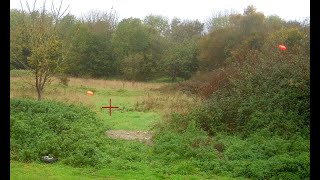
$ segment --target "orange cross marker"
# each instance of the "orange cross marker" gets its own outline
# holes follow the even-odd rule
[[[111,112],[112,110],[111,109],[114,108],[118,108],[120,107],[112,106],[111,105],[111,98],[110,100],[110,106],[103,106],[100,108],[110,108],[110,116],[111,116]]]

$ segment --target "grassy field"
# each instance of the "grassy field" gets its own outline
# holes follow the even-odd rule
[[[27,180],[49,179],[54,180],[66,179],[67,180],[75,180],[79,179],[88,180],[95,179],[104,180],[127,179],[143,179],[147,180],[158,179],[171,179],[184,180],[188,179],[193,180],[209,179],[230,180],[235,180],[234,178],[222,177],[213,175],[209,176],[205,174],[185,175],[164,175],[160,173],[149,167],[145,166],[143,170],[120,170],[113,167],[100,169],[88,168],[75,168],[60,164],[59,163],[55,164],[46,165],[38,163],[30,163],[10,162],[10,179]]]
[[[198,128],[195,121],[209,119],[202,116],[210,114],[210,108],[198,109],[188,114],[193,106],[201,104],[201,98],[194,95],[190,96],[174,89],[163,88],[166,83],[137,83],[115,80],[106,80],[71,78],[68,85],[61,84],[57,78],[45,88],[42,102],[36,101],[36,92],[30,85],[33,76],[23,71],[11,71],[10,133],[10,175],[11,179],[178,179],[308,179],[310,162],[310,139],[303,134],[296,134],[288,140],[279,135],[271,136],[268,130],[253,131],[247,138],[236,135],[230,135],[219,133],[214,136],[208,136],[206,132]],[[122,133],[127,134],[129,130],[148,131],[154,134],[152,143],[146,143],[117,139],[113,139],[105,134],[109,130],[118,130]],[[52,152],[59,157],[58,162],[51,164],[43,164],[38,157]],[[100,107],[108,104],[111,97],[113,106],[120,107],[112,110],[112,116],[109,116],[109,111]],[[228,111],[234,100],[228,104],[218,103],[217,107],[225,107]],[[88,90],[94,91],[93,97],[85,95]],[[219,117],[219,110],[216,115],[211,117]],[[228,102],[228,98],[220,98]],[[188,115],[182,116],[174,112]],[[300,132],[306,134],[307,130]],[[289,126],[294,122],[289,121]]]
[[[75,104],[83,104],[89,107],[100,116],[104,116],[106,119],[106,123],[111,122],[111,126],[115,129],[123,128],[128,129],[146,129],[155,120],[159,120],[160,116],[165,118],[173,112],[187,113],[192,105],[196,105],[200,103],[200,98],[189,96],[180,92],[161,92],[156,90],[168,83],[154,83],[134,82],[111,80],[85,79],[77,78],[71,78],[67,86],[60,83],[59,79],[55,78],[45,89],[43,96],[43,100],[52,100]],[[11,72],[10,85],[10,98],[19,97],[36,99],[37,95],[34,87],[31,86],[33,79],[32,75],[21,71]],[[119,109],[113,109],[115,113],[110,118],[108,113],[104,112],[100,109],[102,105],[109,105],[109,99],[112,99],[113,106],[119,106]],[[129,123],[127,127],[121,126],[121,121],[126,122],[129,120],[121,119],[128,116],[132,118],[132,124]],[[137,126],[135,118],[139,118],[142,124],[145,124],[140,127],[134,127]],[[89,90],[94,91],[94,96],[87,96],[85,92]],[[119,122],[120,127],[114,126],[112,125],[115,119]],[[150,119],[152,116],[154,120]]]
[[[46,88],[43,96],[44,100],[52,100],[75,104],[82,104],[88,107],[95,112],[105,125],[106,130],[112,129],[131,130],[141,130],[152,131],[152,126],[156,123],[166,119],[173,112],[187,113],[192,105],[200,103],[200,99],[177,92],[168,92],[164,93],[156,90],[166,84],[164,83],[134,83],[122,81],[116,81],[89,79],[71,78],[68,86],[61,84],[57,78],[50,84]],[[113,179],[231,179],[233,178],[220,177],[198,171],[182,163],[167,167],[163,161],[152,156],[152,147],[135,141],[115,140],[110,140],[108,146],[108,154],[112,160],[107,167],[99,168],[86,167],[80,168],[76,168],[63,164],[59,162],[54,164],[44,164],[40,162],[24,163],[13,161],[10,162],[10,175],[11,179]],[[36,91],[29,85],[32,79],[30,75],[22,71],[17,71],[11,73],[10,84],[10,98],[23,98],[36,99]],[[101,110],[101,105],[108,105],[111,97],[113,106],[119,106],[119,109],[113,109],[112,116],[109,116],[109,111],[105,109]],[[90,90],[94,92],[94,96],[86,96],[86,90]],[[190,172],[185,170],[191,168]]]

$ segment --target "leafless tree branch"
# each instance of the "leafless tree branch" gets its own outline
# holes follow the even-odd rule
[[[27,2],[26,0],[26,5],[29,12],[30,14],[32,12],[29,6],[28,0]]]
[[[24,10],[21,0],[20,1],[20,5],[23,13],[24,13]]]
[[[35,0],[33,4],[33,8],[32,11],[36,10],[35,9],[35,7],[37,0]]]

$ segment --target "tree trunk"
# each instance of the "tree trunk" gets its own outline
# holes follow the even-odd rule
[[[176,81],[176,77],[175,73],[172,77],[172,82],[175,82]]]
[[[37,90],[38,100],[39,102],[42,98],[42,89],[41,91],[38,87]]]
[[[175,82],[176,81],[177,73],[176,69],[175,68],[172,72],[172,82]]]

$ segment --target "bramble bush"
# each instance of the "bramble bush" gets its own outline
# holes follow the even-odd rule
[[[103,143],[105,139],[103,136],[104,132],[102,121],[96,118],[95,113],[84,107],[49,101],[39,101],[24,99],[11,99],[10,104],[10,157],[11,159],[25,162],[36,161],[42,156],[50,154],[67,164],[75,166],[95,166],[101,164],[105,160],[103,150]]]
[[[273,62],[267,62],[261,58],[260,64],[251,65],[243,68],[241,72],[241,78],[236,79],[232,79],[230,84],[226,87],[219,90],[212,94],[211,98],[207,101],[203,108],[198,111],[192,112],[192,116],[198,117],[198,122],[204,130],[213,135],[217,132],[239,133],[245,136],[256,130],[266,128],[275,135],[281,135],[288,138],[297,132],[303,133],[307,138],[309,133],[310,117],[310,78],[307,71],[298,68],[304,63],[305,68],[308,69],[308,61],[302,62],[298,59],[292,59],[292,63],[283,61]]]
[[[175,156],[181,160],[193,157],[194,165],[202,171],[236,177],[243,177],[257,179],[308,179],[310,174],[310,62],[308,36],[295,28],[277,31],[266,37],[260,52],[255,53],[255,58],[245,59],[241,62],[234,62],[227,65],[223,70],[238,69],[229,73],[218,73],[222,71],[208,73],[207,82],[195,84],[194,78],[184,84],[187,89],[196,89],[197,93],[204,95],[207,99],[201,107],[197,107],[187,115],[175,115],[168,121],[167,125],[159,126],[160,132],[155,138],[156,153],[161,154],[165,153],[169,154],[174,152]],[[202,139],[211,138],[209,144],[192,147],[192,140],[202,136]],[[278,44],[280,40],[292,45],[288,51],[283,52],[278,50],[274,44]],[[193,156],[192,151],[197,151],[197,156]],[[211,152],[214,156],[206,156]],[[171,142],[169,147],[166,142]]]
[[[154,155],[162,161],[164,165],[172,168],[162,169],[166,173],[180,173],[184,175],[185,171],[178,171],[180,164],[188,161],[186,167],[190,168],[190,172],[195,171],[199,171],[238,178],[267,179],[308,179],[310,175],[310,141],[303,134],[298,132],[289,138],[279,135],[275,135],[266,128],[255,131],[245,137],[239,134],[228,134],[227,132],[217,133],[213,136],[209,136],[196,124],[194,119],[190,116],[178,115],[174,115],[168,124],[161,127],[159,132],[155,135],[154,142]]]

